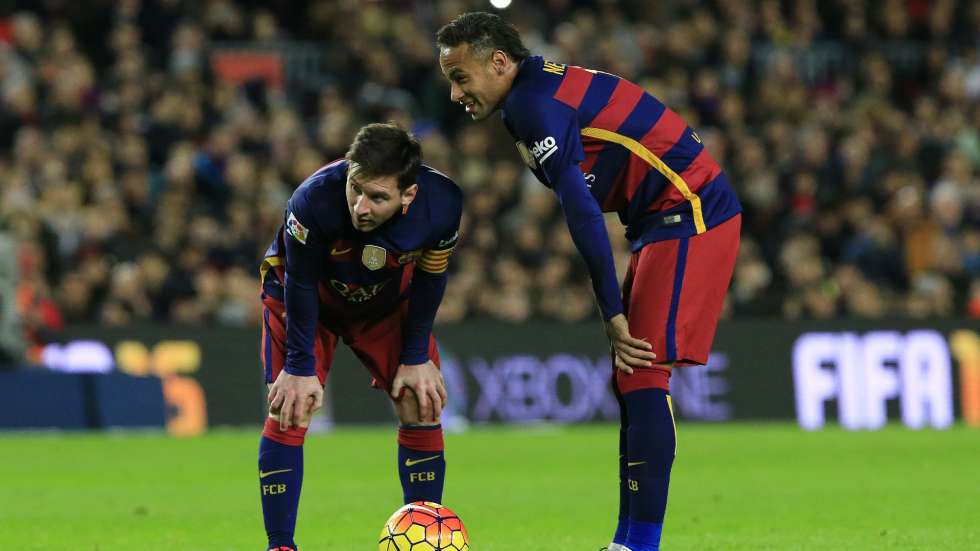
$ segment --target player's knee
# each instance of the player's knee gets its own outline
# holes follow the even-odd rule
[[[417,425],[421,426],[436,425],[440,423],[441,411],[435,411],[435,420],[429,420],[423,421],[421,418],[420,406],[417,397],[411,392],[407,392],[403,394],[402,398],[394,402],[395,410],[400,423],[403,425]]]
[[[294,417],[293,424],[305,428],[311,424],[313,416],[322,409],[322,400],[320,405],[315,406],[316,402],[315,398],[311,396],[307,398],[306,406],[302,410],[300,417]],[[278,422],[281,420],[281,406],[273,406],[270,404],[268,412],[268,417]],[[271,390],[271,385],[267,385]]]
[[[268,415],[262,433],[263,437],[267,438],[285,445],[296,446],[302,446],[305,440],[305,435],[311,422],[314,411],[308,409],[301,415],[293,418],[291,426],[285,431],[281,429],[281,425],[282,413],[280,408],[274,408],[270,406]]]
[[[292,419],[292,424],[299,427],[307,428],[311,424],[313,416],[320,408],[313,410],[307,410],[301,415]],[[281,421],[282,414],[280,408],[274,408],[270,406],[268,416],[268,418],[273,420],[277,423]]]

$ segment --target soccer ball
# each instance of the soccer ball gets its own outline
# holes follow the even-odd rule
[[[408,504],[400,508],[388,519],[379,536],[379,551],[469,551],[467,531],[458,516],[451,510],[437,503],[420,501]]]

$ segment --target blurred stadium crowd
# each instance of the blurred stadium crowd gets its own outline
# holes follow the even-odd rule
[[[342,155],[360,124],[396,120],[420,136],[427,163],[451,175],[467,192],[463,237],[440,316],[442,324],[482,316],[518,322],[535,316],[571,322],[595,315],[590,286],[551,192],[534,182],[499,122],[469,123],[442,80],[433,43],[434,30],[462,11],[491,8],[484,1],[420,1],[41,0],[15,3],[0,18],[0,254],[11,267],[0,269],[1,307],[15,308],[34,343],[69,322],[90,321],[118,325],[146,319],[193,323],[252,324],[259,318],[257,265],[279,222],[291,190],[321,165]],[[531,51],[558,61],[614,72],[642,84],[696,127],[735,185],[746,212],[742,245],[726,315],[788,318],[980,316],[980,3],[966,0],[630,1],[516,1],[501,14],[519,26]],[[609,219],[621,276],[628,256],[619,222]]]

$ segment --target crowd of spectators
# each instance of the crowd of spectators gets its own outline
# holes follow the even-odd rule
[[[439,319],[444,324],[480,316],[520,322],[533,317],[575,321],[596,315],[587,274],[576,253],[552,193],[533,181],[499,121],[472,124],[450,97],[438,68],[433,32],[461,11],[491,8],[478,0],[401,1],[47,0],[25,2],[0,18],[0,228],[18,241],[19,285],[14,300],[34,339],[67,323],[94,322],[116,325],[147,319],[189,323],[252,324],[259,318],[257,267],[294,187],[321,165],[342,155],[359,126],[391,119],[413,130],[422,142],[426,162],[452,176],[466,191],[462,238]],[[621,1],[517,1],[501,14],[519,26],[531,51],[555,60],[613,72],[641,84],[695,126],[732,181],[745,209],[741,249],[725,315],[799,318],[980,316],[980,3],[954,0]],[[242,81],[215,61],[230,49],[279,53],[284,75]],[[612,218],[609,227],[621,277],[628,257],[622,227]],[[314,64],[294,62],[302,51]]]

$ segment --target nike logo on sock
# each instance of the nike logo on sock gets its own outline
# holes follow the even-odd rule
[[[416,460],[406,459],[405,464],[406,467],[411,467],[418,464],[433,460],[440,458],[440,455],[430,457]]]
[[[642,461],[638,462],[629,462],[628,461],[627,466],[630,467],[641,465],[646,463],[646,461]]]
[[[260,471],[259,475],[260,479],[262,479],[272,475],[283,473],[290,472],[294,469],[280,469],[282,470],[277,470],[265,472]]]

